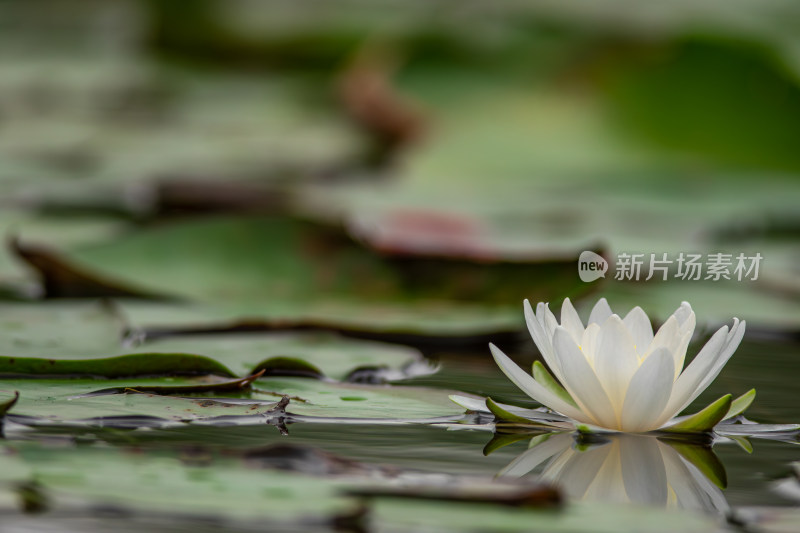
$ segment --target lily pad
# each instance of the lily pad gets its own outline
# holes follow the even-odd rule
[[[388,379],[402,379],[410,375],[432,372],[435,367],[425,362],[420,353],[414,349],[385,343],[348,339],[329,333],[238,333],[228,334],[184,335],[146,341],[132,351],[170,353],[179,352],[204,354],[224,364],[237,375],[248,375],[264,368],[267,374],[290,372],[285,365],[278,365],[279,359],[292,359],[314,368],[324,377],[342,381],[359,369],[372,369],[377,377],[382,373]]]
[[[396,385],[370,385],[339,383],[331,383],[295,378],[279,378],[267,379],[261,378],[254,383],[254,397],[269,399],[262,391],[267,391],[302,398],[304,402],[292,401],[286,412],[303,416],[302,420],[309,420],[313,418],[335,419],[345,423],[349,420],[370,419],[389,422],[408,420],[427,421],[432,422],[436,419],[461,419],[464,410],[451,402],[448,396],[454,392],[449,390]]]
[[[275,374],[278,369],[274,364],[275,358],[290,358],[319,369],[321,376],[333,379],[345,379],[358,370],[368,371],[374,379],[401,379],[410,375],[433,372],[434,367],[425,361],[415,349],[382,343],[347,339],[331,333],[285,333],[198,335],[188,335],[159,338],[141,343],[136,336],[124,340],[131,330],[115,306],[106,304],[59,303],[42,306],[27,304],[7,304],[1,307],[0,334],[0,374],[24,376],[52,376],[56,375],[118,377],[142,375],[213,374],[224,376],[248,376],[263,368]]]
[[[273,396],[270,400],[236,403],[225,403],[214,398],[169,396],[147,392],[135,392],[156,387],[180,387],[197,391],[219,381],[199,378],[163,378],[130,381],[118,380],[111,381],[79,379],[62,380],[32,379],[10,381],[0,381],[4,389],[10,387],[19,393],[19,399],[6,415],[9,420],[31,425],[64,424],[92,425],[112,427],[158,427],[184,423],[230,423],[234,421],[260,423],[283,416],[284,404],[280,403],[281,397]],[[109,389],[123,392],[118,394],[110,394]],[[102,390],[104,394],[92,394]]]
[[[446,301],[442,300],[361,302],[350,299],[333,299],[320,298],[310,302],[290,301],[228,302],[177,304],[122,300],[118,302],[130,322],[150,336],[157,336],[168,333],[233,332],[237,331],[314,332],[330,332],[349,337],[405,344],[422,348],[483,349],[488,342],[500,338],[514,341],[524,329],[524,320],[519,311],[519,305],[499,305]]]
[[[183,378],[175,377],[104,380],[71,379],[67,380],[35,379],[0,381],[0,388],[19,392],[20,398],[7,415],[11,420],[28,425],[75,423],[79,424],[130,427],[156,427],[177,422],[227,423],[231,422],[257,424],[265,422],[278,402],[285,397],[290,401],[286,412],[305,421],[315,420],[360,423],[368,419],[375,422],[394,423],[405,421],[436,421],[461,419],[464,410],[447,399],[453,391],[415,387],[337,383],[304,378],[262,378],[252,383],[250,389],[231,394],[218,384],[228,382],[210,378]]]

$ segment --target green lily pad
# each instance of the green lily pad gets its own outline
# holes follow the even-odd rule
[[[373,385],[342,383],[331,383],[299,378],[261,378],[253,384],[254,392],[250,397],[268,399],[275,396],[263,395],[265,391],[301,398],[306,401],[292,401],[286,412],[306,417],[338,419],[345,423],[349,419],[369,419],[390,421],[405,420],[461,419],[464,410],[450,401],[448,396],[454,392],[449,390],[396,385]]]
[[[68,302],[43,305],[24,303],[0,303],[0,355],[8,357],[27,357],[48,358],[57,356],[72,355],[85,358],[102,356],[119,355],[123,339],[128,328],[125,320],[114,305],[94,302]]]
[[[178,423],[216,423],[239,420],[243,422],[257,420],[265,421],[283,416],[283,406],[280,402],[280,397],[272,396],[269,400],[236,403],[224,402],[224,398],[167,396],[162,394],[133,391],[173,387],[185,393],[199,391],[219,381],[206,378],[171,378],[149,379],[144,378],[137,380],[111,380],[71,379],[67,380],[31,379],[8,381],[0,381],[3,389],[11,388],[19,393],[19,399],[6,415],[12,420],[32,425],[73,423],[114,427],[158,427]],[[118,394],[109,394],[110,390],[123,392]],[[104,394],[92,394],[102,390]]]
[[[210,358],[191,354],[169,353],[142,353],[103,358],[87,358],[83,359],[67,358],[40,358],[0,356],[0,376],[11,377],[51,376],[84,377],[89,376],[111,378],[135,376],[203,374],[212,374],[231,377],[236,376],[229,369]]]
[[[146,393],[162,395],[187,395],[205,393],[219,393],[236,392],[248,389],[253,381],[263,375],[264,371],[260,371],[253,375],[243,378],[222,380],[210,375],[185,384],[168,384],[164,385],[142,384],[131,386],[120,386],[97,390],[88,394],[89,396],[98,395],[134,393]]]
[[[297,364],[315,367],[323,377],[344,380],[359,370],[368,370],[375,379],[401,379],[410,375],[432,372],[433,367],[425,362],[418,351],[411,348],[375,342],[347,339],[331,333],[258,333],[187,335],[159,338],[134,345],[122,339],[131,330],[115,306],[100,304],[61,303],[42,306],[26,304],[7,304],[0,306],[0,355],[0,376],[52,376],[57,375],[106,377],[111,378],[144,375],[213,374],[223,376],[248,376],[262,369],[273,374],[286,370],[275,365],[275,358],[295,359]]]
[[[165,377],[109,380],[75,379],[62,380],[44,379],[0,380],[0,389],[18,391],[21,397],[9,412],[12,419],[27,424],[82,423],[91,425],[93,420],[108,426],[135,427],[140,417],[142,427],[155,427],[174,422],[201,422],[214,423],[215,418],[223,416],[225,421],[239,419],[241,423],[263,423],[265,413],[270,413],[284,396],[289,399],[288,413],[308,419],[336,420],[343,423],[367,419],[391,423],[404,420],[452,420],[461,418],[463,409],[451,402],[448,397],[453,391],[415,387],[337,383],[304,378],[262,378],[250,384],[250,389],[229,394],[230,382],[211,378]]]
[[[572,263],[570,258],[536,256],[521,260],[506,260],[501,256],[495,257],[488,269],[483,258],[479,261],[471,258],[442,261],[436,256],[389,261],[378,253],[363,246],[336,226],[285,217],[232,217],[185,221],[144,230],[106,244],[86,246],[57,252],[44,246],[18,243],[17,254],[39,272],[45,289],[50,297],[95,296],[107,292],[110,296],[134,295],[214,302],[220,300],[305,300],[336,296],[348,299],[450,299],[506,302],[515,301],[531,277],[549,276],[553,289],[543,286],[533,287],[542,296],[555,293],[555,277],[571,288],[587,288],[565,274],[563,268]]]
[[[202,354],[224,364],[237,375],[249,375],[264,368],[268,374],[293,372],[285,363],[288,359],[296,361],[295,370],[305,366],[307,376],[315,374],[337,380],[343,380],[360,368],[374,368],[378,375],[382,371],[392,379],[402,379],[407,373],[430,373],[433,367],[425,363],[420,353],[412,348],[371,341],[347,339],[330,333],[238,333],[228,334],[183,335],[147,341],[132,351],[139,352],[155,351],[164,353],[181,352]]]
[[[515,338],[525,327],[519,304],[507,305],[480,304],[440,300],[363,302],[346,299],[319,298],[312,302],[298,301],[253,301],[177,304],[125,300],[117,302],[130,322],[146,332],[157,335],[163,332],[197,333],[205,331],[274,331],[278,332],[309,331],[331,332],[350,337],[429,347],[484,347],[489,342],[498,338]]]

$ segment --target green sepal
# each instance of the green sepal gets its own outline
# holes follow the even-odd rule
[[[756,389],[752,389],[735,399],[731,404],[730,408],[722,420],[726,420],[734,417],[744,412],[751,405],[754,400],[756,395]]]
[[[665,432],[676,433],[686,433],[711,432],[716,425],[724,418],[731,408],[732,400],[732,395],[728,394],[720,398],[699,412],[672,426],[661,429]]]
[[[534,379],[553,393],[559,398],[574,407],[578,407],[576,403],[571,396],[558,382],[549,372],[543,364],[539,361],[535,361],[533,364],[533,372],[532,372]]]
[[[506,410],[501,407],[488,396],[486,399],[486,405],[490,412],[495,415],[498,419],[509,422],[524,424],[529,424],[533,422],[528,419],[512,413]]]
[[[548,428],[552,428],[552,426],[539,422],[511,413],[503,408],[489,397],[486,397],[486,406],[499,420],[522,425],[533,426]]]

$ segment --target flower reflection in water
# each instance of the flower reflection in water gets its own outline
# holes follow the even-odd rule
[[[707,447],[663,440],[652,435],[609,434],[589,444],[582,443],[571,433],[550,433],[532,438],[529,449],[517,457],[498,474],[504,477],[522,477],[540,466],[540,477],[559,486],[571,499],[613,503],[624,502],[686,509],[725,514],[729,513],[729,507],[721,491],[726,482],[724,469],[715,454]]]

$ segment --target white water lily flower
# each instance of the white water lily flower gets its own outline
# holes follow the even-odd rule
[[[740,343],[745,330],[745,322],[734,318],[732,327],[723,326],[714,334],[689,365],[683,369],[686,351],[695,327],[695,315],[688,302],[683,302],[654,335],[649,318],[640,307],[635,307],[623,319],[613,313],[606,300],[601,298],[594,307],[585,328],[568,297],[562,305],[560,325],[546,303],[539,303],[535,313],[526,299],[524,303],[526,321],[530,332],[545,361],[563,389],[545,372],[536,377],[524,371],[492,343],[490,348],[495,360],[506,376],[534,400],[580,423],[617,431],[644,432],[663,428],[674,423],[673,418],[690,404],[715,379]]]

